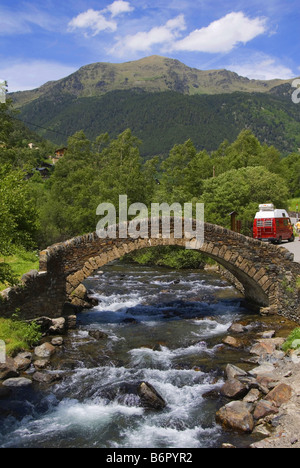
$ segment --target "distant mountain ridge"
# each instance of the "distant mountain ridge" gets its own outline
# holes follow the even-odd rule
[[[273,145],[285,155],[300,148],[300,105],[296,105],[292,102],[291,95],[294,90],[291,85],[293,80],[274,80],[268,81],[250,80],[227,70],[202,71],[188,67],[177,60],[156,56],[152,56],[137,61],[120,64],[98,63],[85,66],[69,76],[60,80],[49,82],[34,90],[9,94],[20,111],[19,118],[41,136],[59,145],[67,143],[67,137],[82,129],[88,138],[93,139],[102,133],[108,132],[111,137],[115,137],[129,127],[142,142],[141,153],[146,159],[156,154],[165,156],[174,145],[191,139],[198,149],[214,150],[226,139],[230,142],[234,141],[240,131],[246,128],[250,129],[262,143]]]
[[[77,72],[57,81],[51,81],[34,90],[10,93],[16,107],[20,107],[42,97],[58,94],[67,94],[78,97],[91,97],[100,96],[112,91],[139,89],[148,92],[174,91],[185,95],[206,94],[210,95],[235,92],[276,93],[286,93],[290,88],[293,80],[251,80],[228,70],[209,70],[205,71],[188,67],[178,60],[157,56],[151,56],[139,60],[123,63],[95,63],[81,67]]]

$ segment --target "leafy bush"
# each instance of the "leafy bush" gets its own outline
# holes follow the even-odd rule
[[[28,350],[33,346],[39,343],[39,342],[42,337],[42,333],[40,332],[40,328],[35,322],[29,323],[24,322],[19,320],[12,319],[8,319],[0,318],[0,339],[4,341],[6,345],[6,351],[9,356],[13,356],[20,351],[24,351]]]
[[[288,337],[284,344],[282,346],[282,350],[286,352],[291,349],[296,349],[300,348],[300,328],[295,328]]]

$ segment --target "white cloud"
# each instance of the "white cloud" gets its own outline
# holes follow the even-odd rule
[[[132,8],[129,2],[121,0],[117,0],[112,3],[112,4],[108,6],[106,10],[110,12],[113,18],[114,17],[124,13],[128,13],[134,10],[133,6]]]
[[[226,53],[231,51],[237,44],[241,43],[245,44],[259,35],[265,33],[267,28],[265,18],[257,18],[251,19],[245,16],[244,12],[232,12],[220,19],[211,23],[209,26],[198,29],[192,32],[185,38],[176,42],[174,45],[174,49],[176,50],[213,53]]]
[[[36,60],[25,62],[21,61],[12,63],[0,64],[0,76],[8,82],[8,91],[11,92],[34,89],[44,84],[49,81],[61,79],[75,72],[77,68],[50,61]]]
[[[179,32],[186,29],[184,15],[181,14],[175,18],[167,21],[166,25],[154,27],[150,30],[146,32],[139,32],[133,35],[128,35],[118,41],[110,52],[121,55],[127,52],[132,52],[149,51],[151,47],[157,44],[169,44],[174,42],[178,36]]]
[[[116,31],[117,25],[115,21],[111,21],[107,20],[101,11],[96,11],[92,9],[87,10],[87,11],[80,14],[76,17],[71,20],[68,25],[71,32],[77,29],[85,30],[86,33],[90,29],[92,32],[92,36],[95,36],[101,32],[107,30]]]
[[[291,69],[282,64],[277,60],[273,57],[263,54],[255,54],[251,57],[248,57],[248,60],[243,62],[239,61],[239,63],[233,63],[227,67],[226,67],[242,76],[252,79],[266,80],[279,79],[290,79],[296,76]]]

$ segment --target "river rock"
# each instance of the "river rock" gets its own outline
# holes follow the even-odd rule
[[[49,334],[58,335],[64,334],[66,326],[66,321],[64,317],[59,317],[61,318],[52,319],[52,324],[49,329]]]
[[[49,384],[53,383],[61,379],[61,376],[58,374],[54,374],[39,372],[35,372],[33,375],[33,380],[40,383]]]
[[[252,415],[250,412],[246,403],[239,401],[233,401],[221,408],[216,414],[216,419],[219,423],[228,428],[240,431],[247,433],[251,433],[254,428],[254,420]]]
[[[278,409],[270,402],[265,400],[260,400],[256,405],[253,415],[256,420],[262,419],[272,414],[276,414],[278,413]]]
[[[261,356],[270,355],[275,352],[276,347],[274,343],[272,343],[265,341],[261,341],[257,343],[250,349],[250,353],[253,354]]]
[[[14,365],[17,371],[24,371],[28,369],[30,367],[32,359],[32,354],[30,353],[25,353],[19,353],[14,359]]]
[[[60,346],[62,345],[64,341],[62,337],[56,337],[51,340],[51,344],[54,346]]]
[[[236,366],[231,364],[228,364],[226,367],[225,372],[227,379],[233,379],[239,376],[246,376],[247,374],[247,372]]]
[[[19,376],[19,372],[16,370],[14,360],[11,358],[7,358],[5,363],[0,363],[0,380],[5,380],[10,378],[14,378]]]
[[[278,385],[272,390],[268,394],[265,399],[272,402],[276,407],[279,407],[290,400],[292,395],[292,388],[288,385],[284,383],[281,383]]]
[[[49,359],[39,359],[35,361],[34,360],[34,365],[35,369],[39,370],[43,370],[44,369],[49,365],[50,361]]]
[[[141,401],[142,406],[148,409],[150,409],[161,410],[165,408],[166,404],[164,400],[158,393],[152,385],[146,382],[143,382],[139,384],[138,389],[137,391]]]
[[[89,330],[89,336],[97,340],[101,340],[109,338],[108,337],[108,335],[100,330]]]
[[[32,385],[32,381],[29,379],[21,377],[17,378],[11,378],[4,381],[2,385],[6,387],[14,388],[19,387],[26,387]]]
[[[250,373],[249,374],[255,377],[262,375],[270,377],[272,376],[275,370],[274,364],[264,363],[248,372]]]
[[[267,330],[265,331],[260,333],[257,335],[261,336],[262,339],[266,339],[273,338],[275,336],[276,332],[275,330]]]
[[[35,355],[40,358],[48,358],[54,354],[56,350],[54,346],[50,343],[46,342],[45,343],[35,348],[34,351]]]
[[[261,393],[268,394],[278,383],[278,379],[277,381],[274,377],[266,375],[258,375],[256,378],[257,384],[258,382],[258,388],[263,392]]]
[[[242,324],[238,323],[233,323],[229,329],[228,331],[231,332],[241,334],[239,333],[244,333],[246,330],[246,326],[245,328]]]
[[[249,403],[254,403],[258,401],[261,396],[261,392],[257,389],[256,388],[252,388],[243,399],[244,402]]]
[[[227,336],[221,341],[225,344],[231,347],[236,348],[240,348],[242,345],[241,341],[231,336]]]
[[[270,436],[270,432],[267,428],[267,427],[262,424],[257,426],[256,426],[253,431],[253,434],[256,434],[260,436],[266,437]]]
[[[221,395],[231,399],[238,399],[242,398],[246,395],[248,390],[246,386],[242,384],[239,380],[235,379],[230,379],[221,387],[220,391]]]

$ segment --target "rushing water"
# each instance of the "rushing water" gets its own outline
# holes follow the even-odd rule
[[[246,446],[248,441],[246,436],[240,437],[230,432],[224,432],[215,421],[215,412],[222,403],[217,399],[202,397],[206,392],[219,389],[223,382],[223,371],[226,364],[232,362],[239,365],[241,354],[222,345],[222,339],[235,319],[248,319],[250,312],[244,308],[243,299],[230,285],[215,275],[196,270],[181,272],[163,269],[113,264],[85,282],[100,302],[97,307],[81,313],[78,318],[79,327],[67,335],[63,348],[52,362],[52,369],[61,373],[62,380],[49,389],[34,384],[33,389],[15,390],[9,402],[0,402],[0,447],[25,447],[182,448],[218,447],[224,441]],[[165,410],[155,411],[143,409],[136,391],[137,382],[148,381],[167,402]],[[89,330],[100,330],[108,334],[108,339],[96,340],[89,335]]]

